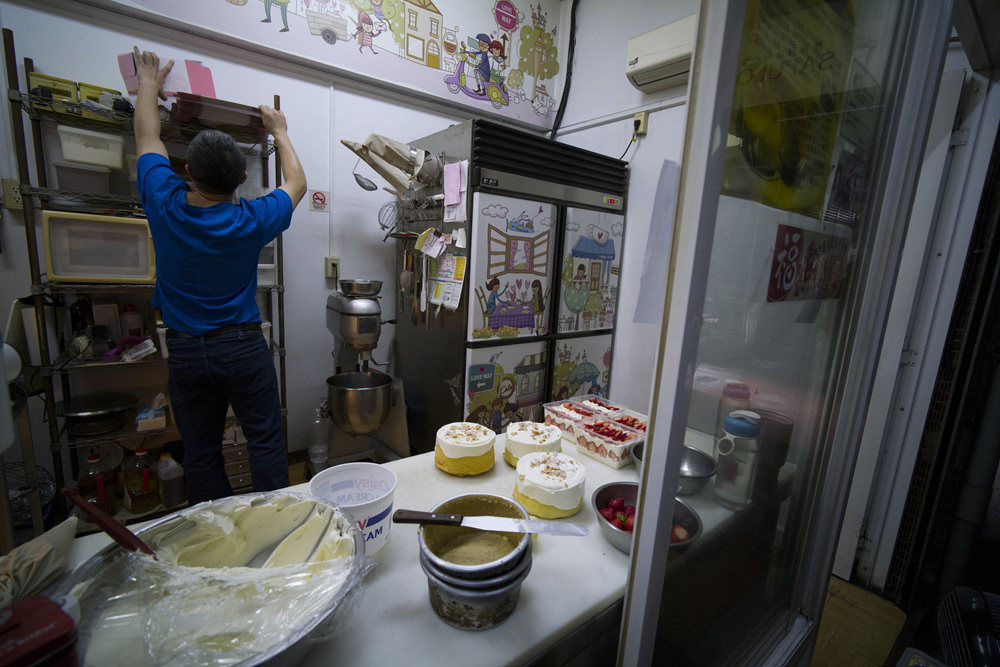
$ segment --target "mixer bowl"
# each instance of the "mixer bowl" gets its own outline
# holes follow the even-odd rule
[[[341,279],[338,283],[341,291],[345,296],[354,297],[372,297],[378,295],[384,282],[376,280],[350,279]]]
[[[356,371],[337,374],[326,379],[328,406],[333,421],[336,426],[351,435],[360,436],[368,435],[378,429],[386,419],[390,411],[392,400],[392,376],[375,371],[361,372]]]

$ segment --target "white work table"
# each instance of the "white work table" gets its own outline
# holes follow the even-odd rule
[[[457,664],[510,665],[527,663],[545,653],[622,599],[628,574],[629,557],[612,546],[602,535],[591,500],[594,490],[609,481],[638,481],[640,469],[635,463],[616,470],[578,452],[575,446],[563,439],[563,451],[581,462],[587,473],[582,510],[577,515],[559,521],[584,524],[591,531],[584,537],[538,535],[533,551],[531,571],[522,584],[519,602],[511,617],[499,626],[475,632],[450,626],[435,614],[428,599],[427,579],[418,562],[417,525],[392,523],[388,543],[371,557],[377,564],[364,581],[356,613],[332,640],[315,644],[300,664],[318,667],[338,663],[376,665],[414,664],[439,666]],[[504,435],[497,435],[495,465],[489,472],[473,477],[453,477],[435,467],[433,452],[385,463],[398,477],[393,504],[394,509],[429,510],[450,497],[470,493],[490,493],[512,497],[516,471],[502,459]],[[683,498],[698,513],[703,523],[703,533],[684,556],[690,556],[739,516],[714,502],[711,484],[699,494]],[[70,557],[70,567],[76,567],[111,541],[101,533],[76,539]],[[710,452],[711,437],[688,429],[686,444]],[[290,492],[308,493],[307,483],[288,487]]]

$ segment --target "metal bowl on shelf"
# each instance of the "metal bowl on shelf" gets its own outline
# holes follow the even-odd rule
[[[679,480],[678,495],[693,495],[702,491],[717,472],[717,464],[711,455],[689,446],[684,446],[681,462]]]
[[[378,295],[384,282],[377,280],[345,279],[338,280],[340,290],[345,296],[354,297],[372,297]]]

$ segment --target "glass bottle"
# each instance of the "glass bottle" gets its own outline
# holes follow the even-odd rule
[[[160,480],[155,469],[153,458],[145,448],[138,448],[133,457],[129,457],[123,465],[124,488],[124,500],[125,508],[134,514],[138,514],[149,511],[157,507],[160,502]]]
[[[94,453],[89,455],[78,476],[78,489],[80,493],[88,502],[92,502],[109,516],[114,516],[119,509],[119,493],[116,475],[103,463],[100,454]]]

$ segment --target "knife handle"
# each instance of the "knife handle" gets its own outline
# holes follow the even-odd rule
[[[463,515],[451,514],[437,513],[403,509],[397,509],[392,516],[393,523],[410,523],[459,526],[463,519]]]

